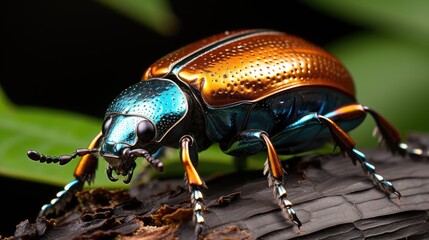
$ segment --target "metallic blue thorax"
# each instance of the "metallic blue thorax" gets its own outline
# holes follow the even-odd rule
[[[105,146],[102,146],[102,152],[109,152],[113,153],[120,149],[120,146],[115,147],[111,144],[135,146],[138,140],[135,133],[137,124],[141,121],[146,119],[152,122],[156,127],[156,132],[155,141],[160,141],[186,114],[188,110],[188,103],[184,94],[177,84],[167,79],[154,79],[140,82],[126,89],[111,103],[106,112],[105,118],[112,117],[112,122],[107,133],[106,132],[104,138]]]

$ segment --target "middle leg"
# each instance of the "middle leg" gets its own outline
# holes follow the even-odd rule
[[[269,187],[273,187],[274,196],[278,199],[278,204],[287,218],[292,222],[299,227],[302,225],[295,212],[292,202],[289,201],[287,197],[287,192],[284,186],[284,179],[285,173],[275,149],[267,133],[260,130],[244,130],[232,139],[229,143],[221,144],[221,149],[226,153],[235,156],[246,156],[256,154],[266,148],[268,155],[266,162],[265,161],[264,175],[267,175]]]

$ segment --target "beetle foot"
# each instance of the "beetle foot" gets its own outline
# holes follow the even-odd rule
[[[64,186],[64,190],[61,191],[56,194],[57,198],[52,199],[50,203],[43,205],[38,215],[39,218],[43,216],[47,216],[52,214],[57,215],[65,209],[67,204],[71,201],[75,194],[83,188],[84,182],[81,181],[77,179],[76,179]]]
[[[399,191],[397,191],[391,182],[387,180],[384,180],[384,179],[381,175],[377,174],[372,174],[370,177],[373,182],[379,189],[388,194],[395,194],[398,200],[401,198],[401,195]]]
[[[303,225],[302,224],[301,222],[298,218],[295,211],[292,206],[293,206],[292,202],[290,202],[287,198],[287,192],[283,186],[282,182],[278,180],[274,180],[274,186],[275,192],[278,198],[278,204],[287,218],[299,228]]]
[[[393,185],[390,181],[386,180],[380,175],[376,173],[376,171],[375,166],[370,163],[366,160],[366,156],[361,152],[354,148],[349,151],[347,151],[348,154],[351,159],[355,162],[359,162],[365,174],[370,177],[375,186],[384,192],[388,194],[392,194],[392,193],[396,195],[399,200],[401,196],[400,192],[395,189]]]
[[[278,198],[278,204],[286,218],[288,219],[295,225],[300,229],[302,225],[301,221],[299,219],[296,214],[296,212],[293,208],[293,204],[292,203],[287,197],[287,192],[283,185],[283,180],[274,178],[270,170],[268,161],[266,161],[264,169],[264,175],[267,175],[268,183],[269,187],[273,187],[273,191],[274,197]]]
[[[398,200],[401,198],[401,195],[399,191],[397,191],[391,182],[387,180],[384,180],[383,177],[377,174],[374,174],[374,176],[377,180],[375,181],[380,184],[377,184],[377,185],[380,189],[389,194],[395,194]]]
[[[203,216],[204,207],[203,200],[203,195],[198,186],[194,186],[190,185],[191,199],[191,201],[193,209],[193,221],[195,224],[195,232],[197,236],[200,236],[203,231],[204,231],[205,227],[205,220]]]
[[[429,161],[429,150],[422,147],[418,148],[411,148],[405,143],[400,143],[398,146],[398,147],[402,153],[402,155],[408,155],[411,159],[419,161]]]

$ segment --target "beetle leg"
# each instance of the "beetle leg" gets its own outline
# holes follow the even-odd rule
[[[261,138],[262,130],[249,129],[241,132],[229,141],[227,142],[222,142],[219,144],[222,151],[229,155],[240,157],[244,157],[256,154],[264,149],[264,143]]]
[[[400,144],[401,140],[400,135],[393,125],[389,123],[386,119],[379,114],[373,110],[367,107],[360,104],[352,104],[337,109],[323,116],[327,117],[337,123],[347,121],[349,121],[360,118],[363,119],[368,112],[371,115],[375,121],[378,128],[376,128],[381,136],[380,137],[379,142],[385,144],[392,153],[398,153],[402,155],[406,155],[406,151],[400,148]]]
[[[268,136],[264,131],[260,135],[262,140],[266,145],[268,153],[268,157],[265,166],[264,171],[264,175],[267,175],[268,181],[270,187],[274,187],[274,194],[278,199],[278,204],[288,219],[300,228],[302,224],[298,218],[295,211],[292,206],[294,205],[289,201],[287,197],[287,192],[283,185],[283,178],[285,174],[285,170],[283,168],[276,152]]]
[[[341,151],[346,153],[351,158],[354,163],[358,162],[361,166],[366,175],[368,175],[374,184],[380,189],[388,194],[394,193],[399,199],[402,195],[396,190],[391,182],[384,179],[381,175],[377,174],[373,165],[366,161],[366,156],[361,152],[355,148],[355,143],[351,137],[339,126],[331,119],[325,116],[318,115],[318,119],[324,124],[327,125],[336,144],[340,147]]]
[[[98,158],[97,154],[98,152],[97,147],[102,135],[100,132],[94,139],[89,146],[88,151],[82,151],[76,150],[77,156],[82,156],[81,153],[86,152],[85,153],[79,162],[74,172],[75,180],[72,181],[65,186],[64,189],[56,194],[56,198],[52,199],[50,203],[44,205],[40,211],[37,217],[47,216],[51,214],[57,215],[61,212],[66,208],[68,203],[72,200],[76,193],[82,190],[85,182],[89,184],[93,182],[95,176],[95,172],[97,168]],[[32,153],[33,155],[37,154]]]
[[[56,196],[57,198],[52,199],[48,204],[43,205],[37,216],[39,218],[43,216],[47,216],[53,214],[57,215],[65,209],[67,205],[72,199],[76,193],[83,189],[84,182],[77,179],[75,179],[66,185],[63,190],[57,193]]]
[[[399,133],[394,126],[390,123],[381,115],[372,109],[368,107],[358,104],[353,104],[342,107],[324,115],[325,116],[337,123],[354,120],[355,119],[363,118],[368,112],[375,121],[377,127],[374,129],[374,133],[379,136],[379,143],[384,145],[394,154],[399,154],[403,156],[408,155],[414,159],[429,159],[429,153],[427,150],[426,152],[421,149],[410,149],[407,144],[401,142],[401,138]]]
[[[274,194],[278,199],[278,204],[287,218],[299,227],[302,225],[296,214],[295,210],[293,208],[293,204],[287,199],[287,192],[284,187],[283,179],[285,172],[271,141],[268,136],[268,134],[263,131],[254,129],[249,129],[241,132],[227,143],[221,143],[220,146],[225,153],[235,156],[245,157],[246,156],[255,154],[265,149],[268,151],[268,156],[265,165],[264,174],[267,175],[269,186],[274,188]]]
[[[191,201],[193,208],[193,220],[196,224],[195,229],[196,234],[200,235],[203,230],[205,221],[203,215],[204,206],[203,201],[203,195],[201,189],[206,187],[195,168],[195,165],[197,165],[198,160],[196,152],[197,152],[195,142],[191,136],[186,135],[181,138],[180,143],[180,158],[183,164],[185,169],[187,182],[189,186],[189,190],[191,194]]]
[[[92,154],[88,154],[82,157],[77,166],[74,173],[74,176],[78,179],[84,182],[88,182],[90,185],[93,181],[95,176],[95,172],[97,168],[98,162],[98,151]],[[102,137],[102,133],[100,132],[93,140],[90,144],[88,148],[91,149],[98,149],[97,147]]]
[[[377,125],[375,133],[379,133],[381,136],[381,141],[394,153],[398,153],[403,156],[407,155],[414,159],[422,159],[429,160],[429,151],[424,151],[418,148],[414,149],[410,149],[407,144],[401,142],[400,134],[386,119],[379,114],[373,110],[369,108],[364,106],[365,111],[369,113],[374,119]]]
[[[376,123],[377,127],[375,128],[376,132],[375,133],[379,132],[380,136],[379,142],[382,144],[385,144],[390,151],[395,154],[398,153],[401,155],[405,156],[407,152],[400,148],[401,140],[400,134],[392,124],[390,123],[383,117],[379,114],[373,110],[365,106],[363,106],[364,110],[372,116]]]

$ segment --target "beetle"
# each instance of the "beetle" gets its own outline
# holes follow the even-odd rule
[[[206,187],[196,168],[199,152],[216,143],[224,153],[241,159],[262,151],[268,152],[264,171],[278,201],[279,206],[291,222],[300,227],[301,223],[287,195],[283,177],[285,173],[278,155],[293,154],[315,149],[332,140],[355,164],[359,163],[365,173],[377,188],[389,195],[401,196],[390,181],[384,179],[367,160],[364,154],[355,147],[355,141],[346,133],[359,126],[368,114],[374,119],[381,138],[390,151],[395,154],[417,156],[419,152],[408,149],[407,145],[401,142],[400,134],[387,120],[374,110],[357,102],[352,77],[342,63],[327,51],[299,37],[270,29],[241,29],[222,33],[194,42],[159,59],[146,70],[141,80],[120,93],[107,108],[102,129],[87,148],[78,149],[70,155],[47,156],[33,150],[27,152],[28,157],[39,162],[66,164],[76,157],[82,157],[74,172],[75,179],[57,194],[57,198],[42,207],[39,216],[59,214],[76,192],[81,190],[85,182],[91,183],[95,176],[98,158],[102,157],[108,162],[107,175],[111,181],[119,180],[114,175],[123,176],[125,184],[131,181],[137,158],[143,157],[158,171],[163,171],[163,162],[156,157],[158,152],[165,147],[179,148],[180,159],[183,164],[191,196],[196,232],[200,235],[205,223],[203,215],[203,189]]]

